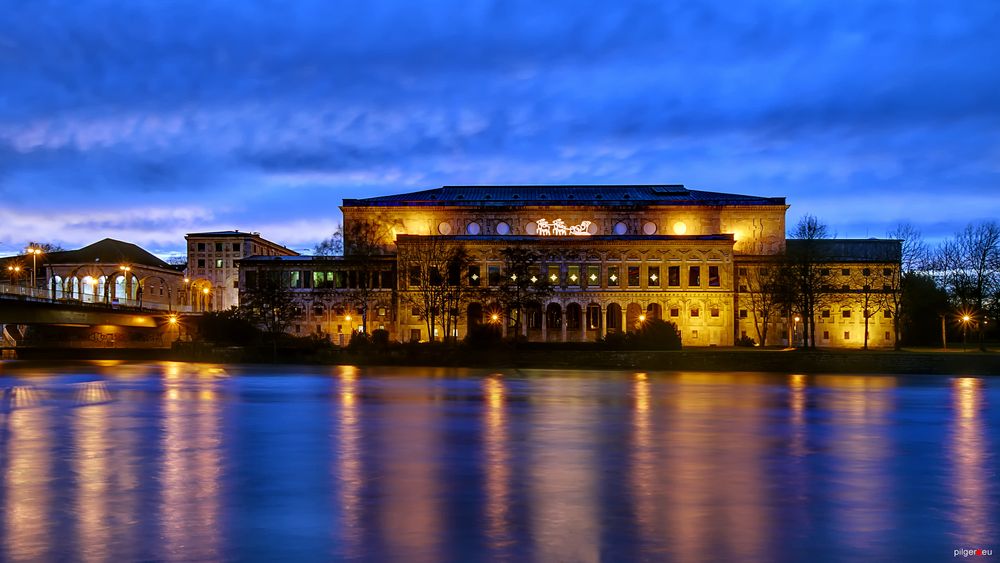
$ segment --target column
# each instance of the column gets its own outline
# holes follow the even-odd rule
[[[627,312],[627,304],[621,308],[621,324],[620,322],[621,331],[623,334],[628,332],[629,327],[626,326]]]
[[[585,308],[581,309],[581,316],[580,320],[581,328],[581,335],[580,342],[587,342],[587,328],[588,324],[587,317],[588,317],[587,313],[590,309],[589,304]]]
[[[542,320],[541,325],[542,341],[547,343],[547,326],[548,322],[547,313],[547,305],[542,305]]]
[[[567,331],[568,327],[567,318],[567,312],[565,306],[561,310],[561,342],[567,342]]]
[[[526,309],[522,307],[518,311],[520,328],[521,330],[521,335],[527,339],[527,326]]]
[[[599,331],[599,337],[602,339],[606,338],[606,308],[602,306],[599,308],[600,314],[598,319]]]

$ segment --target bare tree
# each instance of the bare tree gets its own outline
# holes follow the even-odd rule
[[[540,302],[553,293],[553,289],[547,278],[534,270],[541,262],[541,253],[525,247],[507,247],[502,252],[504,264],[501,282],[495,294],[507,317],[506,322],[514,321],[515,342],[521,333],[521,327],[528,305],[535,302]]]
[[[767,345],[768,328],[774,317],[780,314],[786,300],[787,286],[781,274],[781,268],[773,263],[746,267],[746,274],[743,279],[753,318],[758,340],[762,347]]]
[[[40,249],[43,253],[60,252],[66,249],[57,244],[53,243],[41,243],[33,241],[27,242],[26,248],[31,248]]]
[[[969,225],[941,246],[938,253],[938,269],[942,273],[945,286],[957,306],[979,318],[977,324],[981,349],[985,349],[983,314],[996,307],[996,298],[1000,290],[1000,225],[995,220]]]
[[[327,238],[318,243],[313,250],[314,254],[318,256],[335,256],[344,254],[344,232],[343,225],[338,225],[337,229]]]
[[[864,338],[863,349],[868,350],[870,332],[870,319],[881,311],[886,304],[885,293],[882,286],[880,276],[875,274],[882,274],[868,265],[859,269],[854,269],[854,273],[850,282],[850,292],[853,293],[854,301],[860,308],[864,319]]]
[[[447,275],[449,270],[448,248],[436,237],[428,237],[410,244],[401,245],[399,253],[400,275],[406,276],[406,291],[401,295],[401,300],[412,308],[419,318],[425,322],[430,341],[436,341],[435,330],[440,322],[442,330],[447,330],[447,324],[443,318],[448,313],[444,310],[449,292]]]
[[[829,280],[830,276],[829,269],[821,266],[823,258],[818,241],[830,238],[829,228],[812,215],[805,215],[790,233],[791,238],[797,239],[794,245],[790,244],[786,253],[786,261],[785,266],[795,298],[796,306],[803,318],[804,340],[806,347],[815,348],[815,311],[825,302],[831,291]]]
[[[368,315],[374,298],[381,294],[378,281],[383,267],[378,257],[388,254],[387,241],[391,240],[391,231],[385,224],[374,221],[359,221],[348,224],[343,230],[343,247],[344,255],[351,258],[356,274],[356,281],[347,293],[349,299],[361,315],[363,332],[368,332]]]
[[[241,294],[239,309],[242,316],[254,324],[264,329],[275,341],[280,334],[286,331],[292,320],[298,315],[299,309],[290,281],[291,271],[268,268],[247,273],[245,287]]]
[[[888,238],[901,240],[901,262],[902,272],[906,273],[925,269],[929,264],[931,256],[929,246],[923,241],[921,232],[910,223],[903,222],[898,224],[894,229],[887,233]]]

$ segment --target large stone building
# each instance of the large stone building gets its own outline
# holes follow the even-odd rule
[[[185,282],[187,286],[186,296],[194,311],[219,311],[228,309],[239,304],[239,291],[238,284],[239,276],[237,260],[252,256],[293,256],[297,253],[281,245],[262,238],[258,232],[228,231],[192,233],[186,235],[188,264]]]
[[[463,337],[474,325],[492,321],[509,337],[515,329],[532,341],[593,341],[613,332],[632,331],[648,318],[662,318],[677,323],[685,346],[730,346],[744,335],[757,339],[759,325],[749,296],[757,273],[768,270],[786,250],[785,199],[690,190],[680,185],[618,185],[610,186],[454,186],[389,196],[343,201],[345,258],[333,260],[295,258],[278,260],[244,259],[243,270],[255,277],[260,270],[282,268],[300,299],[300,315],[291,332],[336,334],[359,328],[358,313],[363,313],[367,329],[384,328],[398,340],[429,340],[426,308],[419,307],[431,256],[460,246],[471,258],[460,274],[450,273],[448,283],[470,287],[461,303],[460,322],[446,328],[452,336]],[[857,283],[852,270],[893,279],[898,275],[899,241],[840,241],[810,243],[822,247],[824,295],[817,321],[818,345],[843,346],[862,345],[864,314],[844,312],[858,309],[855,287],[827,287],[834,270]],[[530,278],[552,287],[543,297],[514,311],[498,308],[498,290],[506,281],[505,249],[513,247],[537,252],[537,262],[527,271]],[[802,329],[791,313],[771,316],[769,344],[800,340]],[[892,345],[891,317],[873,315],[869,307],[870,345]],[[434,337],[444,336],[436,326]]]

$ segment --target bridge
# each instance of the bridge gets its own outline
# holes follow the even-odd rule
[[[168,329],[173,325],[177,325],[185,317],[193,315],[189,307],[158,304],[142,304],[135,300],[125,300],[110,303],[88,302],[72,299],[54,299],[49,291],[22,286],[0,284],[0,349],[9,349],[25,345],[28,338],[28,327],[39,326],[64,327],[68,328],[115,327],[122,329]]]

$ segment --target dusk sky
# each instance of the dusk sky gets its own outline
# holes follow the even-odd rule
[[[76,247],[108,236],[134,242],[161,254],[181,250],[186,232],[225,229],[253,230],[295,249],[307,249],[336,228],[341,200],[457,184],[578,183],[681,183],[696,189],[788,198],[790,225],[806,212],[818,215],[841,237],[883,236],[898,220],[911,220],[931,240],[949,235],[967,222],[1000,216],[1000,3],[995,0],[831,2],[717,0],[692,3],[559,1],[285,2],[119,1],[10,2],[0,15],[0,254],[18,252],[29,239]]]

